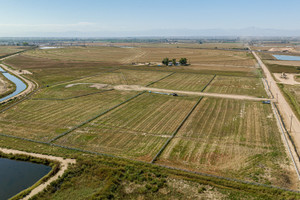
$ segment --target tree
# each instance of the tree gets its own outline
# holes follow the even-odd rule
[[[172,59],[172,63],[175,67],[176,65],[176,59]]]
[[[180,64],[183,65],[187,65],[187,58],[181,58],[179,61]]]
[[[162,60],[162,64],[166,65],[167,67],[169,63],[169,58],[165,58]]]

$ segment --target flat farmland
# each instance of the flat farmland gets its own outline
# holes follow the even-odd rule
[[[88,83],[64,83],[66,84],[61,84],[50,87],[46,87],[37,92],[34,96],[33,99],[65,99],[78,97],[86,95],[98,93],[105,92],[109,90],[108,88],[98,89],[94,87],[90,87],[94,84]]]
[[[204,98],[180,130],[176,136],[167,147],[159,158],[157,162],[161,164],[230,177],[287,187],[295,187],[295,175],[291,163],[286,154],[276,122],[270,105],[266,105],[259,102],[254,102],[212,98]]]
[[[216,76],[216,77],[212,82],[206,89],[205,92],[219,93],[228,94],[233,94],[244,95],[260,97],[267,97],[267,95],[265,91],[264,86],[261,79],[260,78],[248,77],[227,76]]]
[[[14,53],[21,51],[25,49],[26,49],[26,47],[12,46],[0,46],[0,57],[3,56]]]
[[[172,75],[151,85],[150,87],[176,90],[195,91],[200,91],[204,88],[206,84],[208,84],[210,80],[215,76],[213,75],[196,74],[190,73],[176,73]]]
[[[177,97],[145,93],[126,104],[98,118],[92,122],[57,140],[56,143],[67,146],[76,147],[92,151],[117,155],[145,161],[150,161],[187,115],[191,108],[195,105],[197,98],[185,97]]]
[[[103,73],[97,76],[95,76],[81,80],[82,82],[89,83],[102,83],[114,85],[146,85],[152,82],[160,79],[170,74],[170,72],[151,71],[133,70],[120,69],[113,72],[105,73]]]
[[[84,61],[109,62],[122,64],[125,63],[131,63],[126,61],[140,56],[144,53],[140,48],[124,48],[118,47],[100,46],[97,47],[68,47],[53,49],[37,49],[32,51],[26,52],[26,56],[27,55],[40,58],[45,58],[62,60],[77,61]]]
[[[63,101],[49,100],[27,100],[0,114],[0,132],[5,134],[43,141],[47,141],[60,134],[89,119],[112,107],[133,96],[138,93],[132,92],[125,92],[109,91],[107,92]]]
[[[20,69],[25,70],[32,72],[32,74],[26,76],[37,81],[42,85],[46,85],[64,81],[68,81],[80,78],[81,77],[89,76],[104,72],[110,71],[115,69],[117,64],[116,63],[98,62],[92,62],[88,61],[84,62],[83,61],[79,62],[73,61],[63,61],[55,59],[43,58],[35,57],[22,54],[6,59],[5,62],[7,64],[18,70]]]

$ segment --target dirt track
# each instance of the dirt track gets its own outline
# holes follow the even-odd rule
[[[300,123],[298,119],[294,114],[290,106],[284,97],[272,76],[270,72],[266,66],[257,55],[254,51],[253,54],[259,63],[265,73],[266,79],[269,85],[269,87],[273,95],[277,101],[277,104],[281,114],[282,115],[286,125],[295,143],[296,147],[299,153],[300,143]],[[299,158],[295,159],[299,169],[300,165],[300,164],[298,159]],[[296,158],[295,152],[293,150],[294,157]],[[291,124],[291,115],[292,117],[292,126],[290,126]]]
[[[269,100],[271,99],[264,98],[260,98],[243,95],[226,94],[212,93],[197,92],[189,91],[174,90],[164,89],[155,88],[139,86],[140,85],[118,85],[113,87],[115,88],[113,89],[118,90],[137,91],[142,91],[146,90],[156,92],[171,93],[175,93],[185,95],[205,96],[221,98],[235,99],[242,100],[247,100],[258,101]]]
[[[60,170],[53,176],[44,183],[41,184],[35,188],[24,198],[22,199],[26,200],[29,199],[35,195],[42,191],[52,182],[59,178],[61,176],[62,176],[65,171],[69,166],[71,164],[75,164],[76,162],[76,160],[72,159],[65,159],[61,157],[58,157],[40,154],[32,153],[25,152],[16,150],[1,148],[0,147],[0,151],[6,154],[19,154],[31,156],[43,159],[51,160],[56,161],[60,163]]]

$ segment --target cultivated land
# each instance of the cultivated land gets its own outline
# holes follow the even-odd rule
[[[171,167],[293,189],[298,189],[297,176],[283,142],[270,105],[256,101],[224,98],[202,97],[195,95],[174,96],[137,91],[116,90],[115,86],[130,87],[137,86],[185,91],[242,95],[257,97],[267,97],[256,62],[248,52],[161,47],[153,48],[148,47],[136,48],[102,47],[70,47],[61,49],[41,50],[31,50],[3,61],[16,69],[26,69],[33,73],[24,76],[37,82],[42,87],[27,99],[15,105],[10,102],[0,108],[8,108],[0,113],[0,146],[22,150],[72,158],[76,158],[77,162],[66,174],[39,195],[39,199],[63,199],[67,197],[76,199],[99,198],[108,198],[112,196],[123,199],[142,198],[163,198],[260,199],[275,199],[277,194],[280,198],[297,197],[296,193],[282,192],[261,186],[255,186],[213,177],[159,167],[156,165],[164,165]],[[193,65],[185,67],[165,67],[133,66],[130,62],[160,62],[163,57],[188,57]],[[148,164],[154,159],[154,164]]]
[[[22,51],[28,48],[29,47],[25,47],[11,46],[0,46],[0,58],[6,55],[12,54],[17,52]]]
[[[201,171],[214,174],[223,174],[244,179],[289,187],[296,183],[294,170],[291,166],[281,140],[281,136],[276,125],[276,120],[273,115],[270,105],[266,105],[256,102],[222,99],[204,98],[165,150],[158,162],[165,165],[180,166],[187,169]]]

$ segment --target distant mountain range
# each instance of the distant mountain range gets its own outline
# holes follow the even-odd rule
[[[87,32],[83,30],[81,31],[55,32],[33,32],[19,33],[15,33],[11,35],[3,35],[2,36],[0,32],[0,37],[144,37],[167,37],[171,36],[180,37],[180,36],[185,37],[209,36],[210,37],[214,36],[218,37],[223,36],[248,37],[300,37],[300,29],[290,30],[270,29],[251,27],[248,28],[238,29],[175,29],[159,29],[153,30],[131,31],[101,31]]]

